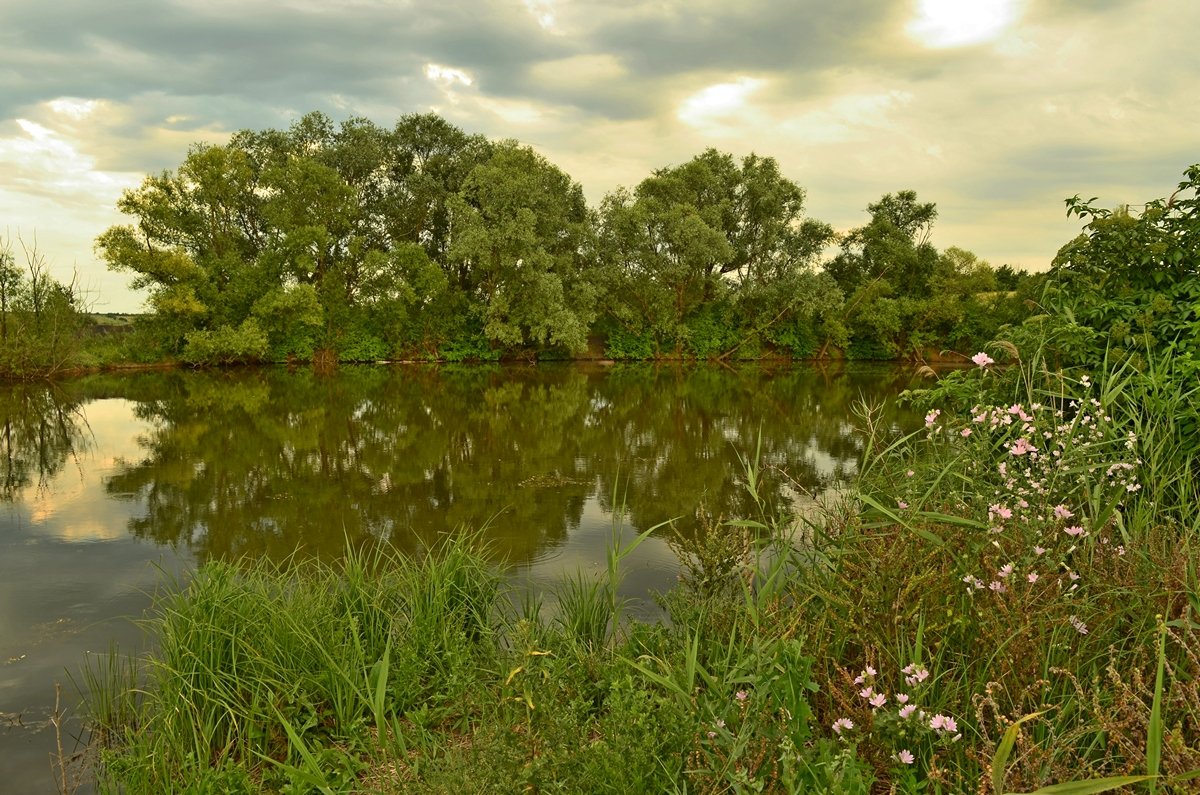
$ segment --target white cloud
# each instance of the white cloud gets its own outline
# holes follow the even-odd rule
[[[997,38],[1014,22],[1018,15],[1017,0],[917,0],[917,15],[906,28],[908,34],[927,46],[935,48],[957,47],[982,43]]]
[[[542,29],[552,32],[556,32],[556,26],[555,5],[554,0],[523,0],[524,6]]]
[[[457,84],[471,86],[474,82],[473,78],[463,70],[432,63],[426,63],[424,71],[427,78],[443,87],[451,87]]]
[[[111,205],[123,189],[137,183],[141,175],[115,173],[97,169],[95,157],[83,151],[83,143],[74,137],[75,130],[67,125],[56,130],[27,118],[19,118],[14,121],[20,133],[0,137],[0,165],[9,175],[8,184],[2,190],[9,191],[19,187],[22,191],[56,197],[71,204]],[[74,119],[82,119],[80,103],[64,106],[60,100],[46,103],[52,112]],[[91,113],[99,103],[93,102],[87,113]]]
[[[766,80],[750,77],[741,77],[734,81],[710,85],[684,99],[677,110],[677,117],[690,126],[718,135],[729,132],[751,120],[748,105],[749,98],[766,84]]]
[[[91,99],[82,99],[66,97],[52,100],[46,104],[55,113],[77,120],[87,117],[100,105],[99,100]]]

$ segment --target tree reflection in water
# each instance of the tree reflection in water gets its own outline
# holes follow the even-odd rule
[[[187,545],[198,557],[286,556],[298,548],[315,554],[338,554],[346,544],[384,539],[406,550],[432,544],[441,533],[484,526],[497,554],[515,562],[527,561],[562,543],[588,514],[602,519],[619,493],[634,527],[644,528],[677,516],[679,531],[688,532],[699,506],[713,516],[730,518],[751,515],[741,458],[761,450],[760,492],[772,507],[786,506],[801,488],[815,493],[852,474],[862,446],[851,421],[850,405],[861,397],[883,400],[907,385],[907,375],[894,369],[749,368],[542,365],[523,367],[350,367],[328,376],[274,369],[97,376],[77,382],[76,392],[89,398],[121,397],[135,402],[137,415],[148,423],[139,460],[119,460],[105,487],[112,499],[134,500],[145,506],[129,524],[133,534],[162,544]],[[38,422],[24,421],[31,413],[9,409],[8,484],[60,467],[87,437],[77,403],[49,403]],[[26,405],[54,392],[8,393],[8,403]]]
[[[55,384],[21,382],[0,387],[0,501],[12,502],[20,498],[31,488],[40,489],[71,460],[90,447],[91,436],[78,395]]]

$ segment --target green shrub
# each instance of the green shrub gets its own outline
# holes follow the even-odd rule
[[[633,332],[623,328],[614,326],[608,330],[605,339],[605,353],[608,358],[616,360],[646,360],[655,358],[657,354],[657,344],[653,333],[648,330]]]
[[[684,341],[686,349],[697,358],[709,358],[717,356],[734,347],[740,340],[740,335],[731,318],[731,312],[727,306],[708,304],[688,316],[685,321],[686,334]]]
[[[458,337],[442,344],[438,350],[438,357],[445,361],[454,363],[471,361],[486,362],[498,361],[502,353],[501,349],[493,347],[492,343],[481,333]]]
[[[254,319],[248,319],[238,327],[223,326],[213,330],[206,329],[193,331],[186,334],[184,347],[181,357],[186,363],[201,365],[222,365],[261,362],[267,358],[269,347],[268,337]]]
[[[779,325],[769,328],[766,334],[771,344],[789,353],[793,358],[800,359],[812,358],[819,349],[821,342],[815,330],[813,319],[795,316],[789,323]]]

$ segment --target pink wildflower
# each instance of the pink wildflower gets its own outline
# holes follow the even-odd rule
[[[848,718],[843,717],[836,720],[832,725],[832,729],[836,734],[841,735],[844,731],[848,731],[854,729],[854,723]]]
[[[1039,575],[1035,572],[1030,572],[1027,576],[1027,581],[1031,584],[1035,583],[1039,580]]]
[[[994,363],[994,359],[984,352],[980,352],[971,357],[971,361],[979,367],[984,368]]]
[[[1064,519],[1068,519],[1074,516],[1073,512],[1069,510],[1066,506],[1061,504],[1056,506],[1053,511],[1055,518]]]
[[[932,427],[941,413],[939,409],[935,409],[929,413],[925,417],[925,425],[927,428]]]
[[[1078,537],[1084,535],[1084,529],[1080,526],[1072,526],[1064,528],[1064,532],[1069,535],[1073,537]]]
[[[898,693],[895,697],[896,701],[901,704],[907,704],[910,699],[909,695],[905,693]]]
[[[869,703],[872,707],[877,709],[881,707],[886,703],[887,699],[886,695],[882,693],[877,693],[869,699]]]
[[[916,759],[910,750],[906,749],[902,749],[895,755],[895,759],[905,765],[912,765]]]
[[[748,697],[748,692],[745,690],[740,690],[736,692],[735,697],[739,702],[744,702]]]
[[[916,705],[909,704],[904,706],[900,709],[898,714],[901,719],[908,719],[913,713],[916,709]]]
[[[937,714],[930,721],[930,728],[936,731],[947,733],[952,733],[957,731],[957,724],[953,718],[942,714]]]
[[[1035,555],[1040,556],[1044,554],[1048,550],[1045,548],[1040,546],[1036,546],[1033,548]]]
[[[1029,453],[1037,452],[1037,448],[1032,445],[1022,436],[1009,448],[1010,455],[1019,456]]]
[[[972,431],[969,427],[965,427],[960,431],[960,435],[964,438],[971,436]]]
[[[1014,568],[1013,563],[1007,563],[999,569],[997,573],[1000,578],[1007,578],[1013,572]]]
[[[897,500],[897,505],[898,509],[903,510],[907,509],[909,506],[907,502],[903,500]]]
[[[902,669],[902,673],[906,674],[905,681],[910,686],[914,686],[928,678],[929,674],[928,670],[916,663],[912,663]]]

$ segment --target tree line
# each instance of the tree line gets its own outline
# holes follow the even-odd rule
[[[904,190],[869,205],[867,223],[843,235],[805,213],[805,191],[782,174],[775,159],[752,154],[740,159],[710,148],[683,164],[658,169],[632,189],[621,187],[590,208],[578,183],[528,146],[466,133],[435,114],[406,115],[390,130],[358,117],[339,123],[314,112],[284,130],[240,131],[225,145],[196,144],[179,167],[145,179],[118,202],[132,223],[109,228],[97,241],[97,251],[110,268],[132,274],[132,287],[149,290],[147,335],[162,356],[200,363],[335,358],[348,361],[413,358],[453,361],[576,356],[591,348],[613,358],[750,358],[776,353],[802,358],[830,355],[835,349],[857,358],[919,357],[926,348],[970,348],[1022,314],[1023,302],[1012,294],[1028,277],[1006,265],[996,269],[957,247],[938,252],[929,242],[937,207]]]

